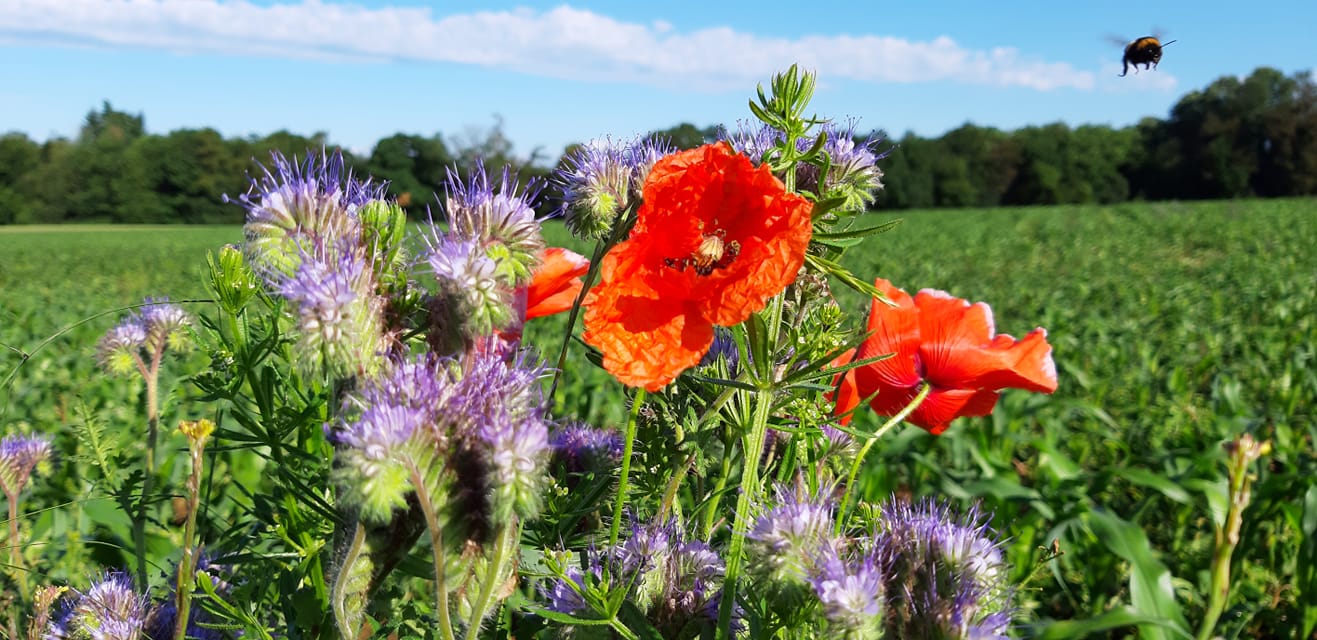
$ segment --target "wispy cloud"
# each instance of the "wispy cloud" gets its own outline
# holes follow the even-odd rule
[[[945,35],[927,42],[875,35],[813,35],[793,39],[765,37],[724,27],[681,32],[662,20],[647,24],[620,21],[605,15],[565,6],[542,12],[524,9],[435,16],[429,8],[371,8],[313,0],[262,6],[239,0],[11,0],[0,14],[0,41],[156,49],[180,53],[203,53],[368,61],[415,60],[480,65],[563,79],[598,81],[623,81],[714,90],[743,88],[747,81],[760,80],[794,62],[819,70],[827,78],[879,83],[949,82],[1046,90],[1065,88],[1092,90],[1097,84],[1094,74],[1063,63],[1035,59],[1009,47],[980,50],[966,49]]]

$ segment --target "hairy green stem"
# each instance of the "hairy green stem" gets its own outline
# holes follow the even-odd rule
[[[158,397],[158,378],[160,362],[163,355],[164,345],[160,344],[155,350],[149,367],[134,355],[146,385],[147,421],[147,435],[145,457],[145,472],[132,533],[134,541],[138,588],[146,591],[149,585],[148,580],[145,541],[145,529],[151,492],[153,488],[155,471],[155,451],[158,439],[159,416]]]
[[[20,551],[18,513],[18,494],[6,492],[8,507],[8,533],[7,544],[9,548],[9,568],[13,575],[18,586],[19,596],[15,602],[7,603],[12,607],[9,628],[10,637],[18,638],[20,602],[27,595],[26,578],[26,573],[22,565],[22,556]]]
[[[352,568],[355,564],[362,551],[366,535],[365,527],[357,520],[352,540],[344,556],[332,589],[331,604],[340,636],[344,640],[352,640],[357,637],[357,631],[347,626],[349,618],[345,603],[346,599],[345,591],[352,572]],[[183,637],[176,634],[176,638]]]
[[[745,437],[743,468],[741,479],[741,489],[738,498],[733,523],[733,530],[727,557],[722,599],[720,604],[717,634],[718,639],[730,638],[731,615],[735,607],[738,581],[741,573],[744,542],[750,527],[751,508],[760,491],[759,468],[767,433],[767,419],[772,403],[772,390],[757,391],[752,423]]]
[[[516,517],[510,517],[504,521],[496,535],[493,552],[489,560],[485,576],[482,582],[480,593],[472,606],[471,613],[465,636],[466,640],[475,640],[479,634],[481,623],[489,607],[495,585],[500,584],[504,581],[500,574],[503,565],[512,546],[510,543],[520,538],[516,534],[519,527],[514,524]]]
[[[178,569],[176,595],[176,622],[174,638],[181,639],[185,637],[190,611],[190,601],[195,582],[196,562],[194,540],[197,516],[200,503],[200,481],[203,464],[204,443],[197,443],[190,446],[191,469],[187,484],[189,506],[183,538],[183,555]]]
[[[637,428],[637,423],[639,411],[645,400],[646,396],[644,389],[638,389],[633,399],[631,411],[626,427],[624,437],[624,449],[622,455],[622,465],[612,521],[610,525],[609,542],[610,549],[616,546],[622,518],[622,512],[625,505],[629,486],[629,475]]]
[[[719,609],[718,624],[716,631],[718,640],[730,639],[731,617],[735,608],[739,580],[743,562],[743,549],[746,535],[750,528],[751,508],[761,492],[760,468],[777,384],[773,355],[778,347],[784,305],[781,293],[769,300],[766,311],[764,343],[765,362],[756,364],[762,367],[759,386],[753,397],[753,411],[743,439],[743,469],[741,477],[741,488],[734,514],[732,535],[727,556],[722,598]]]
[[[446,563],[443,545],[443,531],[430,495],[420,471],[411,463],[410,470],[411,480],[426,521],[426,526],[430,536],[432,549],[432,562],[434,566],[436,595],[436,612],[439,618],[439,635],[444,640],[455,640],[449,607],[446,579]]]
[[[601,240],[596,243],[587,273],[583,281],[583,285],[574,302],[570,311],[568,323],[560,348],[548,396],[550,400],[554,397],[561,373],[565,365],[566,356],[572,333],[584,299],[598,273],[600,261],[610,244],[606,240]]]
[[[868,452],[874,443],[902,421],[920,405],[931,391],[931,385],[924,383],[919,391],[909,404],[879,427],[866,439],[864,444],[853,460],[848,475],[841,508],[836,519],[836,532],[840,533],[844,521],[856,498],[854,487],[858,472]]]

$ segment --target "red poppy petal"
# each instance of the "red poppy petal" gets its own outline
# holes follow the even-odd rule
[[[1018,388],[1036,392],[1053,393],[1058,387],[1058,379],[1051,346],[1046,340],[1046,330],[1039,327],[1017,342],[1011,336],[1003,334],[996,337],[990,349],[1000,359],[1000,366],[978,378],[980,388],[991,389]]]
[[[588,271],[589,261],[582,256],[566,249],[554,247],[543,250],[540,265],[535,273],[527,291],[527,308],[525,318],[530,319],[562,312],[570,309],[583,285],[580,277]]]
[[[862,396],[858,393],[855,370],[853,369],[835,376],[832,383],[834,391],[825,393],[825,399],[835,401],[833,415],[844,416],[840,418],[840,424],[848,424],[852,417],[850,413],[859,403]],[[832,368],[843,366],[851,362],[857,353],[857,349],[851,349],[838,356],[830,365]]]
[[[1044,330],[1038,329],[1019,342],[1007,335],[993,336],[995,329],[991,309],[984,303],[972,304],[939,291],[923,290],[914,298],[920,312],[920,328],[923,340],[919,353],[926,379],[938,387],[952,389],[985,389],[996,390],[1009,387],[1049,393],[1057,388],[1056,371]]]
[[[934,389],[914,411],[907,417],[906,421],[925,429],[934,435],[941,435],[955,418],[965,416],[982,416],[990,414],[995,406],[999,395],[996,391],[956,389],[942,390]]]
[[[871,334],[861,345],[856,357],[862,359],[890,355],[887,359],[859,368],[866,372],[858,378],[862,396],[868,396],[880,387],[899,388],[907,389],[917,387],[921,381],[916,359],[920,341],[919,310],[906,292],[895,287],[886,279],[876,279],[875,286],[892,304],[876,299],[872,302],[867,327]]]
[[[692,314],[682,313],[671,305],[655,300],[630,296],[621,296],[609,301],[592,300],[585,317],[586,329],[581,338],[602,351],[604,368],[625,385],[642,387],[649,391],[656,391],[672,381],[683,371],[697,364],[712,343],[713,327]]]

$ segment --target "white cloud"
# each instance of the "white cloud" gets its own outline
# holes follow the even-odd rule
[[[724,27],[682,32],[660,19],[647,25],[624,22],[594,12],[563,6],[544,12],[522,9],[436,16],[427,8],[372,8],[314,0],[262,6],[239,0],[6,0],[0,16],[0,40],[156,49],[178,52],[371,61],[412,60],[481,65],[564,79],[604,81],[617,80],[709,90],[742,89],[747,82],[760,81],[795,61],[828,77],[875,83],[940,81],[1048,90],[1063,88],[1090,90],[1096,86],[1094,74],[1065,64],[1031,59],[1012,47],[969,51],[947,36],[924,42],[874,35],[815,35],[791,39],[764,37]]]

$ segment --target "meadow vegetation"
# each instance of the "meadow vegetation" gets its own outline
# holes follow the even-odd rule
[[[1208,605],[1215,538],[1227,515],[1227,443],[1247,432],[1272,448],[1251,470],[1256,477],[1231,566],[1230,597],[1216,632],[1223,637],[1309,638],[1317,624],[1317,310],[1317,200],[1292,199],[870,213],[873,222],[900,218],[902,224],[846,254],[847,266],[909,290],[938,287],[964,299],[992,301],[998,331],[1020,336],[1040,325],[1048,329],[1061,384],[1054,396],[1008,392],[992,417],[961,419],[942,437],[904,426],[876,444],[860,477],[863,496],[875,501],[889,495],[944,496],[966,505],[979,500],[1007,539],[1008,560],[1018,580],[1033,575],[1017,599],[1028,636],[1061,638],[1087,633],[1163,635],[1159,620],[1189,620],[1194,629]],[[52,434],[57,454],[52,474],[33,479],[22,522],[35,583],[81,584],[104,568],[131,566],[129,517],[106,489],[114,466],[95,458],[109,439],[128,449],[141,434],[141,382],[104,376],[97,365],[93,346],[127,306],[161,294],[197,313],[209,312],[204,275],[207,253],[242,239],[240,227],[64,227],[0,227],[0,427]],[[191,352],[163,367],[162,393],[163,478],[179,494],[187,473],[185,440],[171,426],[208,413],[190,376],[206,365],[208,353]],[[602,426],[621,426],[627,409],[620,384],[586,359],[574,348],[555,401],[555,412]],[[216,490],[225,499],[205,504],[197,533],[204,543],[218,543],[261,506],[260,499]],[[228,483],[260,485],[261,467],[246,465],[221,435],[203,494]],[[567,318],[560,314],[529,325],[528,344],[556,344]],[[154,558],[176,556],[173,525],[149,540]],[[859,319],[868,307],[860,295],[835,285],[843,310]],[[546,225],[547,244],[587,250],[558,225]],[[878,419],[863,411],[859,425],[871,429]]]

